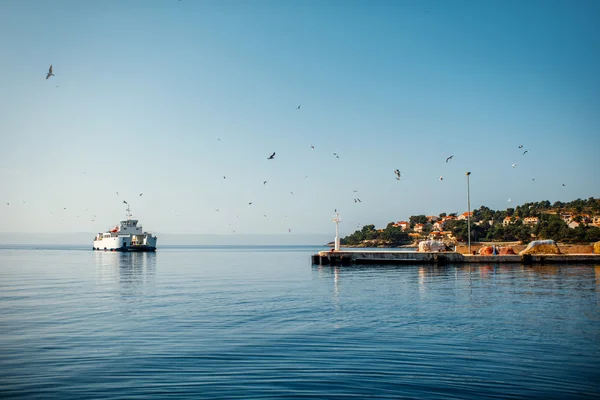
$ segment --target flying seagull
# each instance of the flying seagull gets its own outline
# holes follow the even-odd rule
[[[252,205],[252,202],[249,202],[248,204],[249,206]]]
[[[510,198],[506,201],[511,202],[511,198]]]
[[[514,164],[513,162],[512,167],[515,168],[517,164],[515,162]]]
[[[296,194],[292,191],[289,193],[292,195]]]
[[[358,197],[356,200],[360,203],[361,203],[361,201]]]
[[[439,179],[441,182],[443,180],[443,176],[440,176]]]
[[[226,176],[223,176],[223,179],[226,179]]]
[[[117,195],[119,195],[119,192],[116,192]]]
[[[339,160],[339,155],[336,154],[338,153],[333,153],[334,157],[335,155],[337,159],[338,158]]]
[[[452,155],[448,157],[447,156],[446,163],[448,163],[448,161],[452,159],[454,156]]]
[[[315,149],[314,145],[311,144],[310,147],[313,151]]]
[[[140,193],[139,196],[141,197],[143,194],[144,193]]]
[[[523,145],[519,145],[518,148],[523,148]]]
[[[566,186],[567,185],[563,183],[562,186]]]
[[[128,204],[127,201],[123,200],[124,205],[125,204]]]
[[[528,154],[528,150],[525,150],[523,153],[524,156],[527,152]]]
[[[401,176],[401,174],[399,170],[397,168],[394,172],[394,173],[396,176],[396,180],[400,180]]]
[[[299,105],[298,104],[297,109],[300,109],[301,107],[301,105]]]
[[[47,74],[46,79],[49,79],[50,76],[54,76],[53,72],[53,68],[52,65],[50,65],[49,70]]]
[[[268,159],[274,159],[276,153],[274,151],[271,156],[268,157]]]
[[[264,185],[268,182],[266,181],[264,181],[263,184]]]

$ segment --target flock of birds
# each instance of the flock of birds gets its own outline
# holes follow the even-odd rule
[[[400,181],[402,177],[402,173],[398,168],[393,171],[396,180]],[[46,75],[46,80],[47,80],[55,75],[53,71],[53,67],[51,64]],[[267,158],[267,160],[274,160],[276,155],[274,150]],[[454,155],[450,155],[445,159],[445,163],[449,163],[454,157]],[[361,199],[357,197],[353,197],[353,203],[362,203]],[[309,144],[309,147],[311,150],[315,150],[315,146],[313,144]],[[333,155],[336,159],[340,158],[339,154],[334,152]],[[526,155],[529,151],[525,149],[522,153],[523,156]],[[443,181],[444,179],[442,175],[440,175],[438,180]],[[512,164],[512,168],[516,168],[517,164],[516,162]],[[296,107],[297,111],[301,109],[301,104]],[[266,185],[269,181],[264,180],[262,185]],[[123,200],[123,204],[127,204],[129,207],[129,203],[125,200]],[[248,208],[254,203],[252,202],[248,202]],[[92,217],[92,222],[95,222],[95,214]],[[523,145],[519,145],[518,148],[523,150]],[[6,202],[6,206],[10,206],[10,202]],[[292,190],[289,194],[293,195],[295,194]],[[139,193],[140,198],[144,193]],[[357,190],[352,191],[357,194],[358,190]],[[509,198],[507,202],[511,202],[511,198]],[[291,228],[288,228],[288,232],[291,232]],[[219,212],[219,209],[215,209],[216,212]],[[119,196],[119,191],[115,193]],[[224,174],[223,179],[227,178]],[[562,187],[566,186],[563,182]],[[265,219],[267,216],[265,213],[264,215]],[[220,137],[216,139],[220,141]],[[67,210],[66,206],[63,210]],[[535,178],[532,179],[535,181]],[[307,176],[304,178],[308,178]]]

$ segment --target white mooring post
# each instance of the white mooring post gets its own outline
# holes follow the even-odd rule
[[[334,245],[334,250],[339,252],[340,248],[339,227],[339,222],[341,222],[341,219],[338,212],[336,212],[334,219],[333,217],[333,222],[335,222],[336,226],[336,233]]]

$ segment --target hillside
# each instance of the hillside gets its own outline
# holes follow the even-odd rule
[[[525,243],[535,239],[550,239],[564,243],[588,243],[600,241],[600,200],[592,197],[586,200],[579,199],[569,202],[554,202],[544,201],[528,203],[504,210],[495,210],[483,206],[471,212],[471,241],[518,241]],[[385,228],[376,229],[374,225],[367,225],[341,240],[342,245],[383,246],[397,246],[412,243],[429,238],[440,239],[450,243],[463,242],[467,241],[468,232],[467,213],[459,215],[442,213],[438,216],[428,216],[422,215],[412,216],[406,221],[390,222]]]

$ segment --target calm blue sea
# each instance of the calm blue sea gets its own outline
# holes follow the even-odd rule
[[[127,254],[96,252],[82,247],[0,246],[0,397],[36,399],[265,399],[313,398],[320,399],[378,398],[477,399],[557,399],[598,398],[600,394],[600,266],[565,265],[553,266],[492,265],[311,267],[310,255],[323,248],[302,246],[162,247],[154,254]]]

